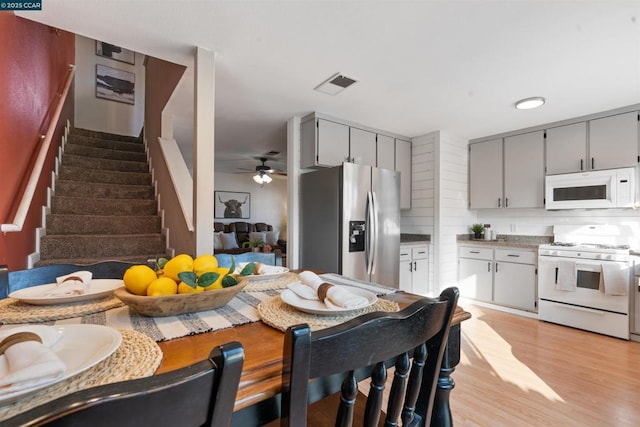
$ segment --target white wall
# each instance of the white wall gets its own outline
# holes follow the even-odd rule
[[[261,186],[255,183],[252,178],[253,173],[241,173],[237,174],[219,173],[214,174],[215,191],[249,192],[251,196],[250,218],[239,220],[254,223],[257,222],[263,222],[272,225],[276,231],[280,231],[280,238],[286,239],[287,219],[287,181],[286,177],[274,176],[272,182]],[[230,223],[238,220],[215,218],[216,222]]]
[[[75,110],[74,123],[75,127],[124,135],[139,136],[143,125],[144,117],[144,100],[145,76],[143,63],[144,55],[135,53],[135,65],[122,62],[96,55],[96,40],[90,39],[76,35],[76,52],[75,59],[76,63],[75,84]],[[133,105],[96,97],[96,63],[117,69],[135,73],[135,104]]]

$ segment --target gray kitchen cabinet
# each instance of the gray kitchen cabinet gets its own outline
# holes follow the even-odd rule
[[[534,312],[537,311],[536,296],[536,253],[532,251],[504,249],[495,249],[494,257],[495,261],[494,266],[494,294],[493,302],[502,305]]]
[[[533,312],[537,312],[537,285],[536,260],[537,256],[535,250],[503,248],[493,248],[485,246],[475,246],[459,245],[458,252],[458,286],[461,296],[494,304]]]
[[[488,248],[478,247],[459,246],[459,252],[458,287],[461,296],[468,298],[489,302],[493,301],[493,250]]]
[[[573,124],[546,129],[546,175],[577,172],[587,170],[587,122],[580,122]]]
[[[429,290],[428,265],[429,261],[428,257],[428,245],[401,245],[400,250],[400,281],[399,288],[404,291],[426,296]]]
[[[630,167],[636,166],[639,162],[638,131],[638,112],[637,111],[605,117],[589,121],[589,165],[590,169],[595,170]]]
[[[394,138],[386,135],[381,134],[377,134],[377,151],[376,155],[377,161],[376,163],[378,168],[388,169],[393,170],[397,170],[395,164],[396,155],[395,142]]]
[[[544,131],[537,131],[504,138],[504,208],[544,208]]]
[[[411,177],[412,173],[412,142],[396,138],[395,139],[395,170],[400,172],[400,209],[411,209],[411,197],[412,181]]]
[[[349,127],[349,160],[354,163],[377,167],[376,166],[376,148],[377,144],[376,139],[376,133],[360,129],[353,127]]]
[[[470,208],[478,209],[481,208],[495,208],[502,207],[503,201],[503,143],[502,138],[479,143],[470,144],[469,175],[470,173],[469,182],[470,190],[469,194]]]
[[[301,168],[308,168],[320,166],[329,167],[338,166],[349,159],[349,126],[339,123],[321,118],[313,118],[301,122]]]

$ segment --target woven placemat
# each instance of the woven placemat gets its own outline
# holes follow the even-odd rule
[[[267,280],[253,281],[248,284],[243,290],[245,292],[261,292],[269,290],[276,290],[285,289],[289,283],[299,281],[298,275],[295,273],[290,272],[273,279]]]
[[[122,343],[114,353],[104,360],[93,367],[85,371],[54,385],[45,388],[38,393],[27,397],[0,408],[0,421],[16,415],[47,402],[80,390],[101,385],[150,376],[156,371],[162,359],[162,352],[159,346],[153,340],[142,333],[130,330],[120,329],[122,336]]]
[[[263,322],[268,325],[284,332],[289,327],[297,324],[306,323],[309,325],[312,331],[318,330],[337,325],[363,314],[376,311],[384,311],[393,312],[399,310],[399,306],[396,302],[383,299],[379,299],[372,305],[347,315],[337,316],[328,316],[311,314],[300,311],[288,305],[278,295],[261,302],[257,307],[258,312]]]
[[[13,298],[7,298],[0,301],[0,324],[11,324],[45,322],[77,317],[104,311],[123,306],[125,305],[121,300],[113,295],[106,297],[94,300],[63,304],[49,305],[34,305],[25,303]]]

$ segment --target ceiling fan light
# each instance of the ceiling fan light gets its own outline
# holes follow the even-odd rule
[[[261,184],[263,183],[263,177],[259,174],[257,174],[253,176],[253,179],[256,183]]]
[[[273,180],[272,179],[269,175],[265,174],[262,178],[263,182],[268,184],[269,183]]]
[[[533,97],[520,100],[515,103],[515,108],[520,110],[531,109],[539,107],[543,105],[546,101],[544,97]]]

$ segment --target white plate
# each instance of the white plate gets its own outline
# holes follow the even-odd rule
[[[347,289],[354,294],[365,297],[367,300],[367,304],[357,308],[343,308],[339,309],[335,308],[328,308],[324,303],[317,300],[311,300],[302,298],[289,289],[284,290],[280,295],[282,300],[289,305],[301,311],[312,314],[323,315],[347,315],[372,305],[377,301],[377,296],[371,292],[357,287],[343,286],[346,290]]]
[[[109,356],[120,346],[122,339],[120,332],[110,327],[98,325],[87,325],[80,325],[50,326],[62,336],[51,348],[54,352],[65,364],[66,368],[62,376],[48,383],[38,385],[32,388],[5,394],[0,396],[0,404],[5,404],[17,399],[25,397],[53,384],[57,383],[89,369]],[[15,327],[15,331],[24,330],[38,332],[36,324],[29,326]],[[15,332],[13,328],[2,328],[0,332],[5,335]]]
[[[46,293],[54,289],[56,285],[55,283],[29,287],[15,291],[9,294],[9,297],[14,298],[26,303],[37,305],[46,305],[76,302],[100,298],[106,296],[111,293],[116,289],[123,286],[123,281],[120,279],[94,279],[90,282],[89,291],[83,294],[58,296],[46,296]]]
[[[246,278],[250,281],[259,281],[272,280],[280,277],[283,276],[289,272],[289,268],[282,267],[283,271],[279,273],[267,274],[254,275],[242,276],[242,277]]]

